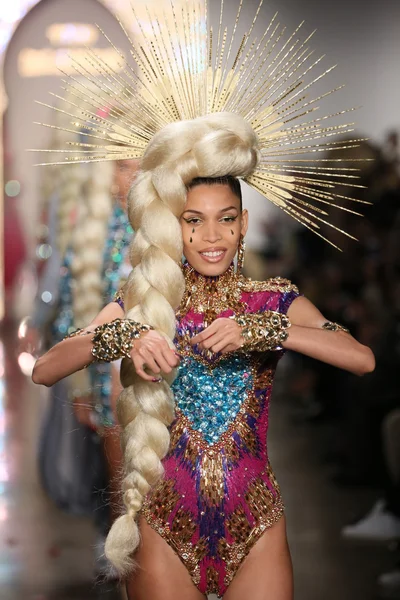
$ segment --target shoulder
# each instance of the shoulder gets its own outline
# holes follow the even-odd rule
[[[243,278],[241,283],[242,291],[246,293],[269,292],[280,293],[284,294],[293,292],[291,293],[299,294],[299,291],[296,285],[293,284],[290,280],[280,277],[275,277],[269,279],[265,281],[254,281],[248,278]]]
[[[299,295],[299,290],[290,280],[279,277],[275,277],[262,282],[243,278],[242,283],[243,300],[251,312],[261,312],[265,310],[273,310],[281,313],[286,314],[291,304]]]

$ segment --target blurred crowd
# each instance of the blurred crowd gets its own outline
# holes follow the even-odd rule
[[[359,180],[350,177],[357,172],[349,171],[349,187],[340,192],[342,196],[358,198],[361,203],[346,201],[345,206],[364,215],[361,219],[346,211],[336,211],[333,223],[338,229],[350,232],[358,239],[356,243],[335,230],[330,236],[344,251],[340,252],[303,227],[287,236],[281,218],[265,224],[264,272],[256,276],[263,278],[277,274],[289,277],[329,320],[346,325],[357,339],[372,348],[376,357],[375,372],[360,378],[303,356],[294,356],[292,363],[293,375],[289,392],[301,410],[304,419],[329,431],[318,451],[333,468],[333,483],[342,486],[362,486],[375,490],[377,500],[369,512],[342,529],[343,538],[381,542],[396,542],[400,537],[400,149],[397,132],[390,132],[381,148],[365,140],[360,146],[346,151],[346,157],[351,159],[351,168],[359,170]],[[382,589],[400,599],[400,560],[391,571],[381,574],[378,583]],[[328,160],[337,157],[337,153],[328,155]]]

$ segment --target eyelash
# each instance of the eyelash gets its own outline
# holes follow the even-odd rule
[[[184,219],[186,222],[186,223],[194,225],[200,224],[199,223],[202,221],[198,218],[192,217],[194,218]],[[228,216],[226,217],[225,217],[221,220],[225,223],[231,223],[236,221],[237,220],[237,216]]]

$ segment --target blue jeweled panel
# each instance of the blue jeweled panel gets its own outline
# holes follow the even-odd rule
[[[178,375],[172,386],[177,406],[190,421],[194,429],[200,432],[209,445],[218,442],[222,433],[226,431],[239,412],[241,406],[253,388],[253,378],[248,358],[238,355],[232,355],[211,369],[193,357],[184,357],[180,365]]]

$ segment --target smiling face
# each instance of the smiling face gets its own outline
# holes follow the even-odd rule
[[[201,184],[189,189],[185,209],[180,218],[183,238],[184,254],[190,265],[198,272],[206,276],[217,276],[222,274],[228,269],[234,258],[238,248],[240,236],[247,233],[248,217],[247,210],[241,211],[241,203],[239,198],[232,190],[228,184],[216,184]]]

